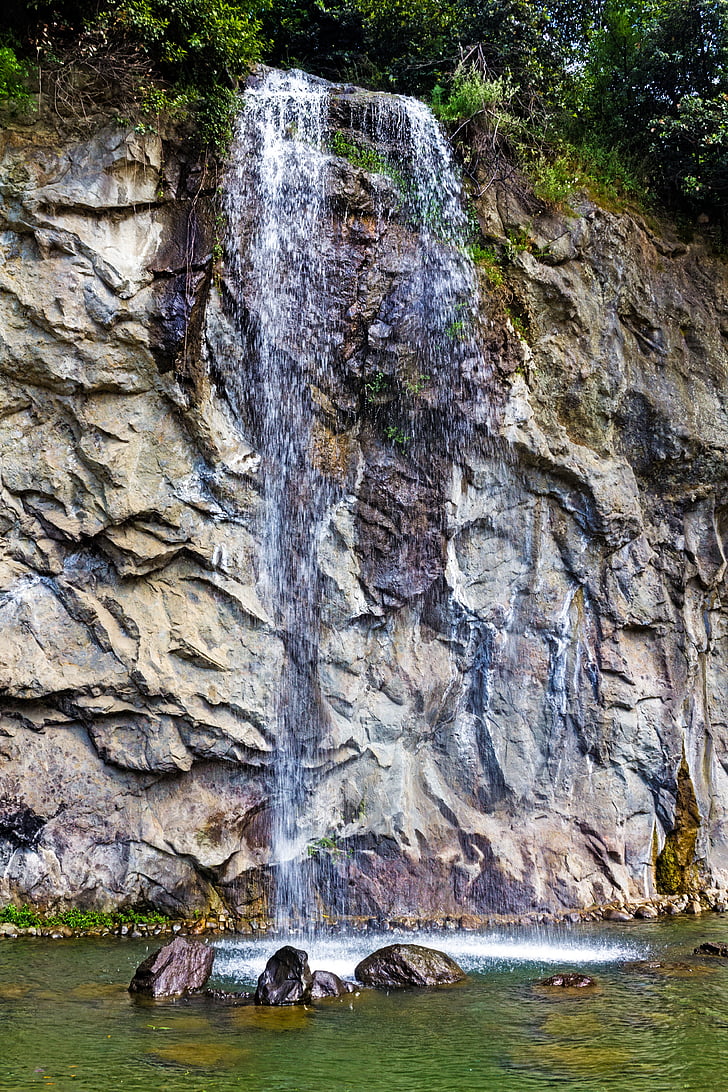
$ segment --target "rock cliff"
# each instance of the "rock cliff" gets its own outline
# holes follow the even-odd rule
[[[372,165],[333,155],[327,219],[341,320],[340,357],[310,397],[312,460],[333,485],[316,547],[322,592],[314,693],[322,733],[312,793],[299,816],[319,897],[335,913],[424,916],[586,905],[685,885],[728,886],[726,544],[728,275],[700,241],[687,243],[633,215],[605,211],[584,198],[563,214],[495,185],[476,201],[482,231],[503,260],[511,318],[486,268],[480,271],[480,362],[447,393],[409,368],[408,315],[418,228],[399,213],[392,182]],[[170,911],[221,905],[249,917],[266,915],[270,890],[271,791],[279,681],[291,652],[260,581],[260,453],[256,448],[254,385],[244,407],[230,400],[223,361],[230,338],[226,269],[218,261],[215,182],[182,146],[112,128],[60,147],[40,128],[6,130],[0,138],[0,626],[0,898],[108,907],[144,901]],[[407,397],[421,425],[420,439],[408,444],[398,429]]]

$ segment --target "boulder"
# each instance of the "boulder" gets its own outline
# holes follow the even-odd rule
[[[152,953],[139,965],[129,987],[130,992],[156,998],[183,995],[203,988],[211,973],[215,954],[212,948],[203,943],[178,936],[173,941]]]
[[[395,944],[379,949],[360,962],[355,969],[355,978],[366,985],[385,988],[424,987],[447,985],[463,980],[466,976],[460,967],[445,953],[419,945],[411,944]]]
[[[351,983],[343,980],[332,972],[316,969],[313,973],[313,981],[310,998],[314,1000],[330,997],[338,997],[355,991],[355,986]]]
[[[611,908],[603,913],[604,920],[614,922],[625,922],[633,920],[633,915],[628,911],[618,908]]]
[[[591,976],[578,972],[561,972],[542,980],[540,984],[544,986],[569,989],[590,987],[596,985],[596,980]]]
[[[310,999],[313,982],[313,976],[309,966],[307,952],[290,946],[285,946],[277,951],[268,961],[264,971],[259,977],[254,999],[256,1004],[265,1005],[282,1005],[306,1003]]]
[[[694,949],[694,955],[710,956],[722,958],[728,958],[728,946],[711,942],[704,942]]]

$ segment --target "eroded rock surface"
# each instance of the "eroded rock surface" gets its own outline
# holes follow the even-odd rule
[[[500,247],[524,333],[516,334],[482,277],[483,363],[447,394],[421,377],[406,336],[417,276],[417,229],[398,215],[394,182],[340,159],[332,167],[329,233],[342,340],[337,365],[310,396],[314,460],[335,486],[317,546],[323,601],[314,667],[322,748],[299,824],[313,880],[330,912],[381,916],[508,912],[641,899],[655,890],[655,858],[668,845],[671,883],[728,886],[726,537],[728,276],[706,246],[584,202],[559,215],[493,185],[478,201],[488,245]],[[260,578],[259,456],[254,449],[255,383],[246,415],[227,401],[222,363],[229,333],[224,272],[212,278],[214,185],[181,148],[114,128],[65,146],[40,127],[0,134],[0,627],[0,899],[108,907],[142,900],[171,912],[224,905],[244,916],[264,915],[269,899],[271,766],[282,666],[310,649],[293,648],[270,615]],[[419,422],[414,442],[399,444],[395,430],[411,416]]]

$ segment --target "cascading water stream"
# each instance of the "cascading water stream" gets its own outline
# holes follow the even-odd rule
[[[318,655],[323,587],[316,554],[327,514],[342,488],[322,468],[315,454],[316,392],[327,387],[327,379],[341,364],[345,320],[337,293],[334,212],[329,196],[335,157],[331,151],[330,113],[333,96],[346,100],[351,127],[375,150],[399,195],[396,213],[379,208],[379,218],[393,215],[418,237],[416,258],[402,290],[378,326],[383,345],[390,335],[410,346],[403,385],[412,393],[399,409],[401,423],[388,427],[389,440],[405,446],[414,464],[426,462],[434,439],[440,459],[453,459],[464,438],[457,402],[464,374],[482,367],[474,333],[475,276],[466,251],[467,225],[460,186],[445,139],[427,107],[415,100],[386,95],[359,96],[301,73],[271,71],[258,78],[245,94],[225,190],[225,266],[226,308],[235,340],[218,363],[229,397],[261,459],[260,478],[262,498],[260,590],[285,646],[274,729],[271,850],[276,872],[276,926],[281,929],[316,919],[316,900],[307,866],[307,847],[321,834],[308,817],[327,726],[319,689]]]

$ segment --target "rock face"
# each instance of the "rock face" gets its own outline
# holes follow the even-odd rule
[[[198,941],[192,941],[182,937],[178,937],[150,955],[139,965],[129,987],[129,992],[155,998],[178,996],[202,989],[210,976],[215,956],[214,949]]]
[[[382,948],[368,956],[357,965],[354,972],[357,980],[368,986],[384,988],[429,987],[448,985],[465,979],[466,975],[454,961],[444,953],[424,946],[412,944],[397,944]]]
[[[0,899],[100,907],[145,901],[169,912],[222,906],[255,918],[269,906],[272,777],[281,678],[307,672],[321,736],[318,757],[307,768],[313,790],[300,803],[301,852],[321,902],[336,914],[444,916],[644,899],[656,886],[728,885],[726,522],[728,273],[706,246],[581,200],[563,215],[494,184],[477,201],[482,230],[501,258],[518,332],[484,271],[481,277],[481,362],[465,361],[448,396],[419,369],[407,334],[418,278],[418,227],[400,213],[395,180],[332,155],[325,237],[340,328],[336,364],[309,393],[311,459],[333,485],[315,544],[321,597],[315,645],[295,643],[272,614],[260,576],[261,502],[255,382],[246,413],[231,405],[224,375],[230,326],[224,269],[214,271],[214,183],[174,144],[110,128],[86,140],[60,142],[40,125],[0,133],[0,854]],[[339,129],[352,124],[343,106],[333,104]]]
[[[305,951],[288,946],[279,949],[268,961],[265,970],[259,977],[254,1000],[257,1005],[281,1005],[306,1003],[311,998],[314,979],[308,963],[308,957]]]

